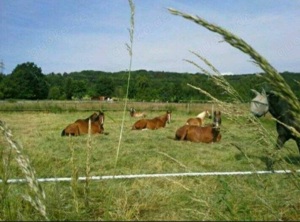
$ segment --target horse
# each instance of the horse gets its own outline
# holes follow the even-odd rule
[[[260,93],[253,89],[250,90],[255,93],[256,97],[251,101],[250,110],[254,116],[259,117],[264,116],[268,111],[276,119],[278,120],[276,124],[276,128],[278,136],[275,147],[278,149],[282,148],[285,142],[291,139],[295,140],[298,147],[300,153],[300,138],[293,134],[291,130],[285,126],[289,126],[293,127],[296,131],[300,133],[300,119],[296,117],[291,111],[290,106],[287,101],[283,99],[271,91],[265,92],[264,88],[261,93]]]
[[[221,139],[220,127],[221,123],[221,112],[219,111],[214,111],[213,123],[211,124],[207,124],[206,126],[186,125],[183,126],[178,129],[177,130],[175,134],[175,140],[185,140],[193,142],[199,142],[208,143],[219,142]]]
[[[136,110],[135,109],[131,107],[130,110],[130,115],[131,117],[135,117],[140,118],[140,117],[145,118],[146,117],[146,113],[142,112],[136,112]]]
[[[186,123],[186,125],[193,125],[200,126],[204,125],[204,119],[207,115],[210,119],[211,115],[208,110],[206,110],[202,112],[197,115],[196,118],[189,118]]]
[[[96,118],[94,115],[94,114],[90,116],[93,118],[89,118],[82,120],[80,119],[71,124],[70,124],[62,131],[61,136],[69,136],[67,135],[76,136],[82,135],[84,134],[88,134],[89,126],[89,120],[91,120],[91,134],[102,133],[104,132],[104,126],[103,128],[104,122],[104,113],[100,111]]]
[[[90,116],[85,119],[79,119],[75,121],[75,123],[80,122],[88,122],[90,118],[92,122],[96,121],[100,113],[100,110],[99,113],[94,112],[96,113],[94,113]]]
[[[160,128],[164,128],[166,125],[166,123],[170,123],[171,119],[171,111],[167,111],[166,114],[162,115],[163,116],[156,117],[152,119],[141,119],[135,122],[133,126],[132,125],[132,130],[139,130],[148,129],[155,130]]]

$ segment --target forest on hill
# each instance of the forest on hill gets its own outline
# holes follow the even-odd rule
[[[55,73],[43,74],[42,69],[32,62],[27,62],[16,66],[12,73],[7,75],[0,74],[0,99],[15,99],[42,100],[46,99],[59,100],[84,99],[90,99],[96,96],[103,96],[118,99],[123,99],[126,95],[128,80],[128,71],[113,72],[109,72],[86,70],[78,72],[62,73]],[[135,101],[156,101],[167,102],[206,101],[210,99],[203,94],[187,85],[188,84],[201,88],[217,98],[224,101],[232,101],[223,88],[218,87],[210,76],[199,73],[194,74],[190,73],[180,73],[157,71],[137,70],[131,72],[129,86],[128,99]],[[260,91],[263,88],[268,89],[268,86],[263,79],[254,74],[242,74],[238,75],[233,75],[223,76],[228,83],[238,92],[243,101],[248,102],[253,96],[250,89],[256,89]],[[285,73],[280,73],[292,89],[298,98],[300,98],[300,73],[283,72]]]

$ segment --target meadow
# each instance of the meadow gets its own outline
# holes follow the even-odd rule
[[[192,53],[211,68],[216,75],[211,75],[216,84],[225,89],[236,103],[229,104],[218,100],[199,88],[198,90],[211,98],[214,103],[206,104],[132,103],[100,103],[89,104],[81,101],[73,103],[39,102],[32,104],[16,101],[9,105],[1,104],[0,117],[3,134],[0,138],[2,164],[0,174],[2,179],[0,195],[0,220],[7,220],[300,220],[300,183],[298,170],[300,163],[299,152],[294,141],[288,141],[280,151],[274,148],[276,137],[275,121],[269,114],[260,119],[254,118],[249,111],[249,104],[243,104],[234,90],[219,74],[213,66],[198,54]],[[226,42],[250,56],[265,73],[262,77],[281,95],[287,99],[292,110],[300,111],[298,100],[289,87],[274,68],[248,44],[233,34],[200,18],[169,9],[170,13],[183,17],[223,36]],[[221,141],[213,144],[194,143],[174,140],[175,132],[190,117],[194,117],[205,109],[222,111]],[[107,135],[90,135],[75,137],[61,137],[61,131],[70,123],[80,118],[86,118],[99,109],[105,112],[104,128]],[[263,170],[273,171],[290,169],[291,173],[281,174],[222,175],[116,179],[104,180],[90,180],[92,176],[181,173],[202,172],[228,172],[249,171],[253,172]],[[138,111],[146,111],[149,118],[164,114],[167,110],[172,109],[172,121],[165,128],[152,131],[132,131],[131,126],[136,120],[129,116],[129,106],[133,106]],[[133,53],[132,52],[134,29],[134,3],[129,1],[131,10],[130,43],[126,45],[130,58],[128,77],[129,84]],[[69,177],[72,181],[58,182],[36,182],[36,178],[50,178],[53,177]],[[28,183],[8,183],[9,178],[27,178]],[[85,181],[79,181],[80,176],[86,176]],[[3,120],[10,129],[3,127]],[[127,107],[126,113],[122,111],[123,107]],[[200,68],[195,62],[188,61]]]
[[[231,110],[216,104],[197,104],[129,103],[129,107],[133,104],[138,110],[146,111],[149,118],[164,114],[167,109],[172,109],[172,120],[165,128],[157,130],[132,131],[131,127],[136,120],[126,110],[121,141],[120,136],[123,114],[122,103],[98,103],[89,110],[59,110],[59,112],[43,111],[0,111],[0,120],[5,122],[10,129],[14,140],[22,145],[21,154],[29,158],[29,163],[38,178],[67,177],[73,180],[65,182],[41,182],[35,190],[27,183],[0,183],[0,220],[180,220],[298,220],[300,216],[300,186],[299,173],[284,174],[203,176],[188,176],[148,178],[93,180],[78,181],[79,176],[96,176],[204,172],[224,172],[269,170],[267,161],[274,160],[273,170],[290,170],[294,172],[299,169],[300,163],[299,153],[295,141],[288,141],[280,151],[274,148],[276,137],[275,121],[268,115],[260,119],[253,118],[249,111],[249,104],[233,105]],[[221,142],[212,144],[196,143],[174,140],[175,132],[190,117],[194,117],[205,109],[213,109],[222,111]],[[87,135],[76,137],[61,137],[61,131],[70,123],[80,118],[85,118],[101,108],[105,113],[104,129],[107,135]],[[19,154],[11,148],[2,134],[0,140],[2,161],[0,179],[17,178],[24,178],[20,164],[16,160]],[[40,198],[45,208],[45,218],[23,195]],[[41,197],[40,192],[45,192],[45,198]],[[205,119],[209,123],[211,119]]]

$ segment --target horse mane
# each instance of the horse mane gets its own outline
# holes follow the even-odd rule
[[[204,119],[206,115],[207,111],[208,110],[206,110],[202,112],[197,115],[196,118]]]
[[[290,108],[288,102],[281,98],[273,92],[271,91],[267,91],[269,92],[266,92],[268,98],[269,106],[269,111],[272,115],[273,117],[278,118],[284,114],[285,116],[288,112],[289,114],[290,115],[291,115]]]

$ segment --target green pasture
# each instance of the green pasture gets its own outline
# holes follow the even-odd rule
[[[106,103],[104,108],[99,106],[89,111],[70,111],[52,112],[46,111],[0,112],[0,120],[5,121],[12,132],[14,140],[23,146],[22,154],[27,157],[38,178],[67,177],[72,178],[72,182],[45,182],[40,184],[46,195],[44,202],[47,218],[51,220],[249,220],[296,220],[300,218],[300,208],[299,173],[281,174],[224,176],[174,177],[127,179],[77,181],[78,176],[91,176],[201,172],[253,171],[269,169],[268,161],[273,160],[272,170],[298,170],[300,165],[299,153],[295,141],[288,141],[280,151],[273,149],[276,136],[275,123],[269,115],[258,120],[252,118],[246,105],[237,107],[233,110],[226,110],[221,107],[208,104],[198,104],[197,108],[188,110],[186,105],[180,106],[165,104],[158,106],[154,103],[143,108],[149,118],[164,114],[167,107],[173,110],[171,123],[160,130],[132,131],[131,127],[136,120],[129,116],[129,111],[125,112],[124,127],[121,135],[123,111],[111,108],[116,105]],[[208,144],[174,141],[175,130],[183,125],[189,117],[193,117],[205,109],[212,108],[222,110],[222,140],[218,143]],[[0,183],[0,220],[40,220],[46,219],[21,195],[28,194],[34,196],[29,186],[23,183],[15,184]],[[105,132],[109,135],[99,135],[72,137],[61,137],[61,131],[70,123],[80,118],[85,118],[101,108],[105,113]],[[16,159],[17,153],[10,151],[9,146],[3,135],[0,140],[2,161],[0,178],[25,178]],[[135,104],[141,110],[144,106]]]

